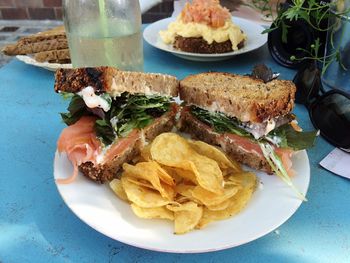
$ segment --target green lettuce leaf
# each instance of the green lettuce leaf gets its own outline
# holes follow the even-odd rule
[[[165,97],[154,95],[134,94],[124,93],[120,96],[112,100],[109,94],[101,94],[100,96],[107,101],[110,106],[110,111],[103,113],[104,116],[98,115],[94,128],[97,136],[104,145],[109,145],[114,141],[116,137],[125,137],[134,129],[140,129],[145,127],[152,123],[154,119],[162,115],[170,109],[171,100],[170,97]],[[70,93],[65,93],[61,95],[65,98],[72,97],[68,109],[68,113],[61,113],[62,120],[68,125],[72,125],[84,115],[98,114],[86,106],[84,100],[79,95]]]
[[[69,126],[70,125],[74,124],[77,121],[87,112],[86,106],[84,100],[78,95],[74,94],[72,98],[68,107],[68,113],[61,113],[61,116],[64,123]]]
[[[236,134],[240,136],[250,137],[254,137],[248,132],[238,126],[240,123],[237,119],[229,117],[226,115],[222,113],[218,112],[210,112],[208,111],[195,106],[191,106],[191,109],[190,107],[191,112],[196,118],[212,127],[215,131],[219,133],[223,133],[227,132]]]
[[[294,150],[301,150],[311,148],[315,143],[318,131],[301,132],[295,131],[291,125],[290,124],[286,124],[281,126],[274,130],[275,131],[270,132],[268,136],[272,136],[271,135],[279,137],[281,140],[280,147],[288,147],[293,149]]]

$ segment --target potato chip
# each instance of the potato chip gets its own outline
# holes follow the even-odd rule
[[[190,140],[189,143],[194,150],[198,153],[216,161],[220,167],[222,169],[226,169],[230,168],[234,171],[238,172],[242,170],[239,164],[235,161],[231,160],[220,150],[216,147],[201,141],[194,141]]]
[[[146,146],[141,152],[140,162],[135,165],[123,164],[124,171],[120,180],[113,180],[110,185],[114,192],[122,199],[130,202],[132,210],[137,217],[149,219],[156,218],[174,220],[175,234],[183,234],[195,228],[199,229],[214,221],[225,219],[240,212],[248,203],[256,187],[257,177],[252,173],[242,171],[240,167],[236,162],[232,161],[221,151],[215,147],[199,141],[189,141],[174,133],[163,133],[155,138],[152,144]]]
[[[197,203],[190,201],[183,204],[177,205],[168,205],[166,206],[169,210],[174,211],[175,234],[183,234],[195,228],[196,226],[199,222],[202,216],[203,210],[202,206],[199,206]]]
[[[239,190],[234,196],[229,199],[229,204],[226,209],[213,211],[207,208],[203,208],[203,215],[200,221],[197,226],[197,228],[203,228],[209,223],[214,221],[221,220],[228,218],[238,213],[246,206],[252,195],[255,189],[257,180],[256,181],[256,176],[252,173],[239,173],[239,179],[245,182],[245,184],[242,189]],[[241,176],[245,175],[246,177]]]
[[[152,163],[157,169],[159,173],[159,176],[160,180],[167,184],[171,186],[175,186],[175,182],[171,175],[168,174],[166,170],[165,170],[156,162],[152,162]]]
[[[126,163],[124,163],[123,168],[126,174],[135,178],[145,180],[151,183],[154,188],[159,191],[162,197],[167,198],[170,200],[173,196],[173,194],[170,194],[165,190],[160,181],[160,177],[163,172],[159,170],[159,165],[154,162],[140,162],[134,166]],[[173,179],[168,175],[171,180]]]
[[[147,144],[149,145],[145,145],[142,149],[140,154],[141,158],[141,161],[148,161],[152,160],[151,157],[150,151],[151,145],[152,144]]]
[[[198,184],[195,173],[194,172],[190,170],[185,170],[180,168],[176,168],[174,167],[172,168],[171,168],[176,174],[178,176],[182,179],[186,179],[184,180],[187,181],[191,182],[195,184]]]
[[[128,202],[129,201],[127,196],[124,190],[123,186],[121,182],[121,180],[117,179],[113,179],[109,184],[114,193],[121,199]]]
[[[141,207],[133,203],[132,202],[131,207],[136,216],[147,219],[163,219],[174,220],[174,212],[171,211],[167,209],[163,206],[159,207],[155,207],[147,208]]]
[[[227,178],[227,182],[231,182],[238,185],[242,186],[244,188],[255,188],[257,184],[257,179],[255,174],[251,172],[241,172],[239,173],[231,173]]]
[[[141,207],[147,208],[152,207],[158,207],[166,205],[170,203],[170,199],[162,197],[159,192],[136,184],[129,181],[126,176],[122,176],[121,180],[122,184],[123,187],[127,196],[130,201]]]
[[[152,159],[164,165],[180,168],[187,170],[193,171],[196,176],[196,180],[202,187],[209,191],[219,194],[223,192],[223,176],[219,166],[218,166],[217,162],[205,156],[198,154],[189,144],[185,139],[178,135],[173,133],[164,133],[156,137],[151,146],[150,152],[151,152]]]
[[[222,202],[218,204],[212,205],[207,205],[206,208],[212,211],[224,210],[225,209],[230,205],[230,199],[226,199],[228,200],[225,200]]]
[[[178,168],[166,166],[165,165],[161,165],[162,168],[174,179],[175,183],[176,184],[177,184],[183,181],[183,178],[177,174],[177,171],[176,171]],[[193,177],[195,177],[194,174]]]
[[[240,187],[232,185],[229,185],[224,188],[224,193],[219,195],[208,191],[200,186],[196,186],[192,191],[192,196],[196,199],[197,199],[202,203],[207,206],[214,206],[219,204],[230,198],[236,194]]]
[[[184,201],[193,201],[199,204],[203,204],[199,200],[193,197],[192,192],[195,187],[194,185],[189,185],[181,183],[176,186],[175,190],[177,194],[176,199],[176,201],[180,203],[184,203]]]
[[[132,175],[125,173],[122,175],[127,178],[127,180],[133,183],[150,189],[155,190],[156,190],[150,182],[143,180],[138,179],[133,177]]]

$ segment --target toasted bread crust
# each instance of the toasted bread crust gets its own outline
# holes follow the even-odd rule
[[[19,55],[30,54],[44,51],[61,49],[68,48],[68,45],[64,28],[63,25],[55,28],[24,37],[17,41],[17,43],[8,45],[4,47],[2,51],[7,55],[11,56],[15,55]]]
[[[177,35],[173,44],[173,48],[179,49],[186,52],[199,53],[208,54],[221,53],[225,53],[233,51],[231,41],[229,40],[220,43],[213,41],[213,43],[212,44],[208,44],[208,42],[201,37],[183,37],[179,35]],[[244,41],[238,44],[237,48],[242,48],[244,45]]]
[[[221,147],[224,152],[232,159],[256,169],[272,174],[273,172],[271,168],[264,157],[251,152],[247,152],[242,149],[227,138],[221,134],[215,132],[207,125],[203,123],[194,117],[189,111],[183,110],[181,113],[180,119],[178,123],[178,129],[183,132],[189,133],[192,137],[196,139],[201,140],[210,144]]]
[[[92,86],[96,91],[101,93],[106,92],[114,96],[118,96],[125,91],[133,94],[137,93],[152,94],[157,94],[165,96],[178,96],[178,91],[179,81],[173,76],[163,74],[122,71],[112,67],[96,67],[94,68],[62,69],[56,70],[55,81],[55,91],[73,92],[74,93],[79,91],[88,86]]]
[[[223,112],[231,117],[235,117],[244,122],[248,121],[255,122],[260,122],[275,117],[288,114],[293,108],[296,88],[293,82],[284,80],[275,80],[265,83],[261,80],[247,76],[237,75],[229,73],[210,72],[191,75],[180,81],[180,98],[190,104],[192,104],[211,111],[218,111]]]
[[[114,157],[113,160],[105,164],[95,165],[91,162],[82,163],[79,167],[80,171],[87,177],[92,180],[97,182],[102,183],[109,181],[117,177],[117,173],[121,170],[123,163],[127,163],[132,161],[139,155],[140,151],[143,146],[142,138],[140,137],[126,148],[122,153]],[[144,135],[146,141],[151,141],[158,135],[163,132],[169,131],[174,127],[175,123],[175,118],[176,112],[172,111],[169,111],[162,116],[154,120],[152,124],[143,129]]]

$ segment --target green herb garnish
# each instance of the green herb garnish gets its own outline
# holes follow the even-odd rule
[[[253,138],[250,133],[239,127],[239,125],[242,123],[236,119],[219,112],[210,112],[208,111],[195,106],[191,106],[190,110],[193,115],[198,119],[203,122],[211,126],[215,131],[219,133],[223,133],[227,132],[236,134],[240,136],[250,137]]]
[[[70,112],[66,113],[61,113],[62,120],[63,120],[65,124],[70,125],[74,124],[77,121],[85,114],[86,110],[86,106],[84,100],[78,95],[74,94],[71,98],[70,105],[69,103],[68,110]],[[70,93],[65,93],[64,95],[63,93],[63,98],[69,98],[66,96],[65,95]]]
[[[134,129],[140,129],[145,127],[150,124],[153,120],[169,110],[171,101],[170,97],[165,97],[154,95],[134,94],[124,93],[112,100],[112,98],[106,93],[99,95],[110,104],[110,110],[107,112],[103,112],[102,109],[98,109],[101,114],[97,114],[94,110],[88,108],[82,98],[78,95],[74,94],[68,108],[69,113],[61,113],[63,121],[68,125],[72,125],[84,115],[96,115],[97,119],[94,127],[97,137],[99,137],[103,144],[108,145],[114,141],[116,137],[125,137]]]

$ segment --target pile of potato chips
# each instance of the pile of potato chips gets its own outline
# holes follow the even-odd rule
[[[242,171],[237,163],[227,158],[225,154],[215,147],[200,141],[187,140],[176,133],[163,133],[156,137],[154,141],[142,150],[140,162],[135,165],[123,164],[124,171],[120,179],[115,179],[109,184],[118,197],[130,203],[133,211],[138,217],[150,219],[157,218],[173,220],[175,227],[175,234],[182,234],[194,229],[201,229],[210,222],[225,219],[241,211],[249,201],[256,187],[257,181],[256,176],[252,173]]]

